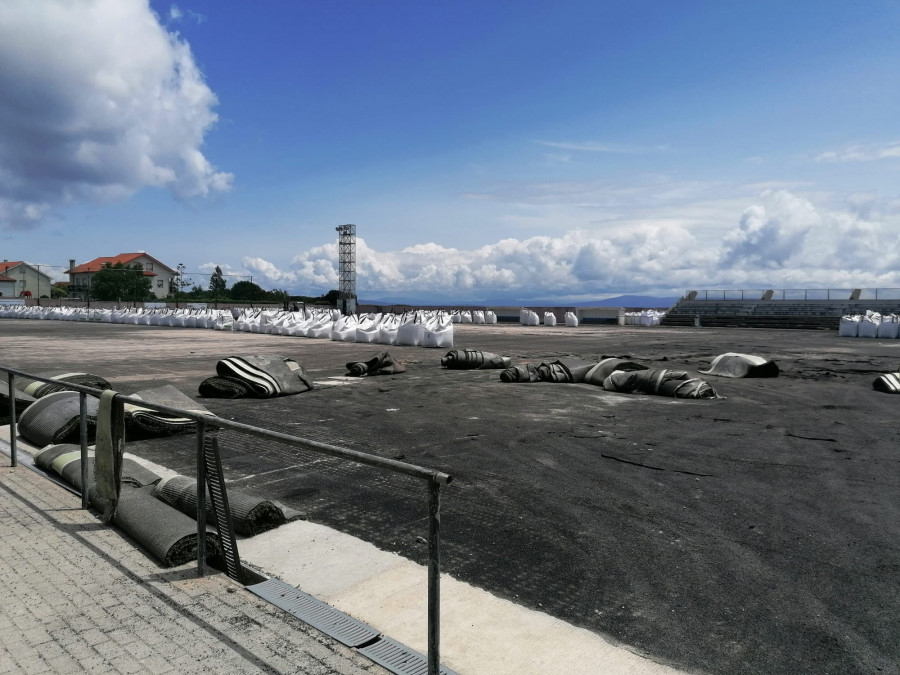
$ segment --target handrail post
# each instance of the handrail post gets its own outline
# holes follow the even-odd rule
[[[440,484],[433,479],[428,482],[429,486],[429,550],[428,583],[428,675],[438,675],[440,666]]]
[[[9,406],[10,418],[10,449],[11,467],[17,467],[17,452],[16,437],[17,433],[15,375],[8,371]]]
[[[81,473],[82,496],[82,508],[87,509],[89,504],[88,462],[87,405],[87,394],[84,392],[79,392],[80,414],[80,447],[81,465],[80,469]]]
[[[197,421],[197,497],[196,501],[197,507],[197,552],[198,574],[199,578],[205,576],[206,543],[206,466],[204,454],[205,439],[206,433],[205,424],[201,421]]]

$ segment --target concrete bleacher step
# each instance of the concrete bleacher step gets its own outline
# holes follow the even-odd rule
[[[787,329],[836,330],[839,324],[839,317],[830,317],[795,315],[771,315],[761,316],[713,314],[675,316],[667,315],[661,322],[661,326],[694,326],[698,315],[700,327],[731,327],[754,328]]]

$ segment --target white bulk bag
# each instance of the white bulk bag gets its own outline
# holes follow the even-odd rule
[[[307,337],[319,339],[330,339],[332,330],[334,326],[334,322],[331,318],[330,314],[320,317],[320,320],[312,327],[307,332]]]
[[[294,336],[309,337],[309,331],[314,327],[318,325],[319,321],[315,314],[310,314],[308,317],[297,323],[290,329],[290,335]]]
[[[900,323],[898,323],[896,315],[891,314],[882,316],[882,322],[878,325],[876,333],[878,338],[896,339],[900,330]]]
[[[398,327],[396,340],[395,344],[399,345],[414,346],[418,346],[422,344],[424,337],[425,328],[423,324],[414,321],[410,321]]]
[[[422,344],[424,347],[437,348],[449,348],[453,346],[453,323],[448,319],[443,320],[437,319],[433,320],[425,327]]]
[[[376,343],[383,344],[392,345],[396,343],[398,329],[400,324],[400,318],[392,314],[386,314],[379,325]]]
[[[873,338],[877,337],[877,329],[881,322],[881,315],[875,312],[867,311],[866,316],[863,317],[859,325],[858,333],[858,337]]]
[[[839,337],[858,337],[858,330],[861,317],[857,315],[852,316],[848,315],[842,317],[839,326]]]
[[[555,326],[557,322],[554,312],[544,312],[544,325],[549,326]]]
[[[566,312],[565,317],[565,325],[568,327],[577,327],[579,324],[577,316],[574,312]]]
[[[355,342],[357,333],[358,321],[354,315],[342,316],[339,320],[335,322],[332,329],[331,338],[334,341]]]
[[[356,343],[373,343],[377,342],[380,327],[382,320],[381,314],[374,316],[366,316],[360,320],[356,330]]]

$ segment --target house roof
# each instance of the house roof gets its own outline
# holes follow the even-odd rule
[[[0,271],[10,270],[16,267],[23,265],[50,279],[51,276],[41,271],[38,266],[33,265],[24,261],[2,261],[0,264]]]
[[[73,269],[67,271],[68,274],[74,274],[93,273],[99,271],[104,265],[108,264],[112,266],[120,263],[127,266],[131,264],[139,258],[144,257],[152,261],[156,264],[168,271],[174,273],[174,270],[145,252],[139,252],[135,253],[121,253],[116,256],[96,258],[88,262],[77,266]],[[144,276],[156,276],[156,272],[144,270]]]
[[[0,274],[0,282],[11,282],[15,283],[17,281],[14,279],[6,276],[2,274]]]

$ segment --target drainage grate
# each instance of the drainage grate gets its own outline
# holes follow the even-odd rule
[[[349,647],[357,647],[372,641],[380,635],[378,631],[282,581],[274,578],[258,584],[247,586],[246,589],[277,606]]]
[[[357,651],[394,673],[401,675],[428,675],[428,665],[426,656],[390,638],[382,637],[370,645],[359,648]],[[442,665],[439,672],[443,675],[457,675],[456,673]]]

